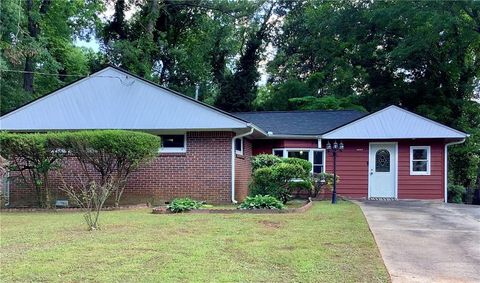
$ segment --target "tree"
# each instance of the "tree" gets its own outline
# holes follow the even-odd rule
[[[458,129],[471,133],[477,132],[462,120],[473,116],[471,101],[478,92],[480,69],[480,3],[473,1],[443,2],[362,1],[305,1],[294,4],[284,20],[283,33],[276,38],[277,54],[268,67],[271,77],[268,88],[270,90],[268,107],[308,109],[328,107],[331,101],[347,98],[373,112],[392,103]],[[476,137],[472,135],[467,143],[452,150],[455,159],[469,161],[468,170],[456,162],[452,162],[454,175],[465,183],[472,183],[478,178],[467,172],[479,172],[474,152],[478,152]],[[306,95],[301,95],[301,88],[306,89]],[[283,91],[291,88],[295,91]]]
[[[88,53],[85,49],[75,46],[73,40],[77,38],[88,38],[95,26],[99,21],[97,14],[104,8],[100,1],[49,0],[35,1],[31,0],[25,1],[6,0],[0,2],[0,35],[0,46],[2,50],[0,57],[0,90],[2,97],[0,104],[0,113],[4,113],[57,88],[88,74],[91,70]],[[48,75],[38,74],[39,73],[48,73]]]
[[[130,174],[140,166],[149,162],[157,155],[160,144],[160,137],[146,133],[116,130],[102,130],[100,131],[81,131],[69,133],[57,146],[63,148],[79,162],[86,180],[81,182],[80,190],[95,197],[99,194],[91,194],[92,190],[96,191],[99,189],[102,195],[113,193],[115,206],[119,206],[123,192]],[[65,187],[70,187],[73,185],[69,185]]]
[[[49,182],[49,177],[50,173],[61,168],[61,163],[66,152],[58,149],[55,144],[63,137],[59,134],[54,133],[42,134],[9,133],[3,132],[0,135],[0,155],[8,160],[9,164],[9,171],[18,172],[25,183],[30,185],[35,190],[38,206],[42,208],[51,208],[53,203],[52,194]]]

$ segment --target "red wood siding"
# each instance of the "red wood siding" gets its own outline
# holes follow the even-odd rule
[[[444,149],[445,143],[442,141],[399,141],[398,146],[399,155],[398,162],[398,199],[433,199],[444,200],[444,184],[445,180],[444,167]],[[431,160],[430,175],[410,175],[410,146],[431,146]]]
[[[368,141],[343,141],[345,147],[345,151],[337,153],[337,174],[339,177],[340,182],[337,186],[337,191],[338,195],[353,198],[363,198],[368,196],[368,169],[369,145]],[[333,174],[333,155],[328,152],[326,160],[326,171]]]
[[[275,148],[318,148],[318,140],[314,139],[306,140],[294,140],[288,139],[284,140],[278,139],[273,140],[253,140],[253,155],[264,154],[272,154],[272,150]]]
[[[444,200],[444,140],[394,140],[393,142],[398,142],[398,199],[429,199]],[[369,151],[369,143],[374,141],[348,140],[343,141],[346,150],[337,154],[337,173],[340,179],[337,189],[339,195],[354,198],[364,198],[368,197],[368,173]],[[317,148],[317,140],[258,140],[253,142],[253,155],[264,153],[272,154],[272,148]],[[410,176],[410,146],[431,146],[431,172],[429,176],[419,175]],[[326,158],[326,171],[333,174],[333,157],[330,152]],[[392,142],[391,140],[383,142]]]

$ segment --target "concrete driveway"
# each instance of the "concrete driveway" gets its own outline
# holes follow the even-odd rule
[[[415,201],[364,201],[358,202],[366,217],[393,282],[480,282],[480,207],[474,206],[461,205]]]

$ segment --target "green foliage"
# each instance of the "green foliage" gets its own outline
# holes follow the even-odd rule
[[[312,163],[307,160],[302,159],[298,158],[282,158],[282,162],[288,164],[297,165],[304,169],[303,170],[302,172],[305,173],[305,176],[300,177],[302,178],[307,178],[308,176],[312,170]]]
[[[200,202],[193,200],[189,198],[177,198],[172,201],[167,207],[168,210],[175,213],[179,213],[201,208],[203,206],[203,202]]]
[[[241,209],[284,209],[284,205],[279,200],[272,196],[268,195],[257,195],[253,196],[249,196],[242,202],[238,208]]]
[[[0,155],[9,161],[9,170],[14,171],[18,171],[24,182],[31,185],[35,189],[38,207],[43,207],[50,208],[52,204],[52,200],[51,191],[48,183],[49,173],[60,168],[62,159],[64,156],[65,152],[58,149],[53,141],[58,141],[63,139],[64,135],[60,133],[38,133],[34,134],[16,133],[0,132]]]
[[[157,155],[160,144],[160,137],[146,133],[140,132],[120,130],[96,130],[94,131],[81,131],[65,133],[65,137],[62,141],[58,143],[58,147],[66,149],[70,153],[78,159],[78,161],[86,166],[92,166],[101,177],[99,181],[99,187],[109,184],[115,187],[113,191],[116,207],[120,204],[121,197],[129,175],[141,165],[150,162]],[[88,180],[91,182],[98,180]]]
[[[266,167],[270,167],[279,163],[283,161],[282,160],[281,158],[275,155],[269,154],[261,154],[251,157],[251,159],[252,171],[256,171],[257,169]]]
[[[311,168],[311,164],[307,161],[301,159],[291,158],[287,159],[279,158],[273,155],[263,155],[257,160],[252,158],[252,162],[256,162],[256,168],[252,175],[252,181],[250,184],[250,196],[261,195],[271,195],[281,200],[285,204],[291,197],[292,191],[297,188],[296,183],[292,183],[292,180],[309,182],[309,176]]]
[[[448,188],[448,202],[455,203],[463,203],[463,198],[466,192],[466,191],[465,187],[458,185],[449,185]]]
[[[314,173],[311,178],[313,185],[311,189],[310,194],[312,197],[317,197],[319,192],[323,189],[326,189],[331,190],[333,187],[334,175],[330,173]],[[336,180],[337,184],[338,184],[340,180],[338,174]]]

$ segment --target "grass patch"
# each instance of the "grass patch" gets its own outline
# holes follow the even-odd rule
[[[0,282],[24,282],[28,281],[69,282],[87,281],[98,282],[110,281],[133,282],[213,282],[388,282],[388,276],[369,229],[359,207],[349,202],[340,201],[336,206],[326,202],[318,202],[305,214],[275,214],[263,215],[241,214],[184,214],[154,215],[148,210],[117,211],[103,212],[100,224],[103,230],[91,232],[87,231],[80,213],[1,213],[0,263],[2,267]]]

